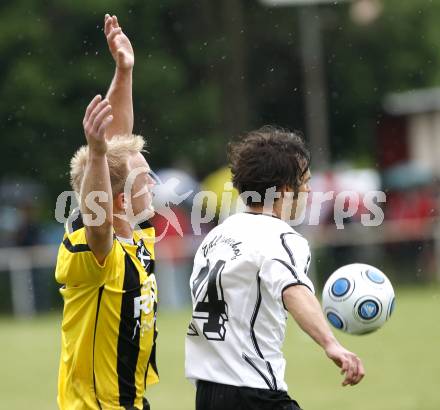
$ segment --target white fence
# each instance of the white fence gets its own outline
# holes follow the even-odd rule
[[[366,227],[358,223],[347,224],[343,230],[337,230],[334,225],[312,227],[308,226],[301,228],[301,232],[307,237],[313,249],[324,247],[381,245],[396,243],[419,241],[434,241],[435,280],[440,282],[440,223],[438,219],[434,218],[420,221],[388,221],[377,227]],[[59,245],[46,245],[17,248],[0,248],[0,271],[10,275],[11,291],[13,310],[14,314],[20,316],[31,315],[35,313],[35,300],[32,270],[41,268],[54,269]],[[202,238],[193,236],[185,236],[185,238],[168,238],[163,240],[156,245],[156,258],[162,265],[173,266],[176,260],[186,260],[190,262]],[[312,266],[310,273],[312,277],[316,274]],[[168,284],[172,283],[173,277],[167,278]]]

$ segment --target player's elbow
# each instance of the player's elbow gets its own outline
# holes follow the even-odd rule
[[[299,282],[298,284],[290,286],[285,289],[284,290],[282,296],[283,302],[286,307],[287,307],[293,304],[291,303],[299,299],[300,298],[306,297],[307,298],[313,295],[311,291],[307,286],[303,285]]]

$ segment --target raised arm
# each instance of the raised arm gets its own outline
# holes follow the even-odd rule
[[[111,113],[112,109],[107,99],[103,100],[98,94],[91,102],[87,108],[83,122],[84,129],[89,149],[89,155],[81,187],[81,201],[80,205],[86,232],[87,242],[99,263],[103,263],[112,247],[113,239],[113,213],[112,194],[109,169],[106,155],[107,149],[107,143],[105,137],[105,133],[113,119]]]
[[[337,341],[323,315],[319,302],[313,294],[307,287],[299,285],[287,288],[283,293],[283,300],[286,307],[295,320],[304,331],[317,343],[322,347],[327,355],[337,366],[341,368],[341,374],[345,374],[345,378],[341,385],[354,385],[360,382],[364,375],[364,369],[361,360],[353,353],[347,350]]]
[[[115,73],[106,97],[112,107],[114,119],[105,132],[106,138],[109,139],[116,135],[131,134],[133,130],[133,120],[134,122],[132,95],[132,77],[134,62],[134,52],[129,39],[123,32],[119,25],[117,17],[106,14],[104,21],[104,32],[106,36],[109,49],[116,65]]]

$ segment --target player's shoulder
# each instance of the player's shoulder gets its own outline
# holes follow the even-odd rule
[[[288,247],[293,248],[300,252],[309,253],[309,247],[307,239],[286,222],[275,216],[260,213],[244,212],[229,216],[219,228],[223,225],[225,231],[232,232],[236,232],[239,237],[247,242],[250,246],[264,254],[270,253],[276,249]]]
[[[104,275],[108,275],[111,272],[117,272],[119,267],[123,266],[123,256],[124,252],[122,247],[117,240],[113,240],[113,245],[104,262],[100,263],[95,256],[87,243],[86,230],[82,222],[81,215],[73,212],[65,224],[65,232],[58,251],[55,275],[56,280],[62,284],[91,284],[94,286],[102,283]]]
[[[269,266],[274,263],[280,268],[279,263],[287,268],[291,273],[295,272],[294,276],[304,273],[307,274],[311,258],[311,254],[308,240],[287,224],[283,225],[279,224],[279,229],[273,231],[271,236],[262,241],[260,248],[260,256],[262,263],[269,262]]]
[[[276,232],[277,235],[279,235],[280,239],[285,241],[287,240],[296,244],[300,246],[308,246],[308,240],[300,233],[284,221],[280,221],[283,223],[278,226],[278,230]]]
[[[67,235],[73,234],[74,232],[79,231],[84,228],[84,225],[82,216],[79,208],[77,207],[78,208],[74,208],[68,217],[64,225],[65,233]]]
[[[281,249],[298,254],[307,254],[310,252],[309,247],[308,240],[291,226],[287,223],[277,218],[273,218],[274,220],[270,225],[270,229],[267,229],[264,233],[265,240],[264,245],[265,251],[272,250]]]
[[[224,222],[212,228],[204,237],[200,244],[198,250],[198,254],[206,248],[207,244],[209,244],[218,237],[222,236],[222,235],[225,231],[225,227]]]
[[[296,242],[307,244],[307,239],[294,229],[290,225],[279,218],[274,216],[265,214],[248,212],[242,212],[230,216],[221,223],[212,229],[205,237],[203,242],[207,242],[220,235],[235,235],[240,238],[245,240],[261,242],[272,242],[277,238],[288,237]]]
[[[196,259],[199,257],[204,258],[215,249],[220,251],[224,247],[234,243],[238,243],[242,244],[243,242],[248,243],[247,237],[247,233],[241,220],[237,213],[228,217],[210,230],[204,237],[199,246],[196,255]]]
[[[65,284],[71,276],[72,272],[74,273],[84,271],[84,265],[91,257],[92,252],[87,243],[84,227],[79,227],[74,230],[68,229],[66,223],[66,230],[59,248],[57,259],[55,274],[56,280],[60,283]]]
[[[61,246],[61,250],[64,250],[70,253],[75,253],[80,252],[91,251],[87,243],[85,229],[82,218],[81,214],[77,207],[69,216],[65,224],[65,231],[63,239]]]
[[[239,221],[246,225],[247,231],[254,235],[256,232],[265,237],[273,239],[273,237],[284,235],[290,235],[301,242],[308,242],[302,235],[286,222],[275,216],[262,213],[244,212],[244,213],[233,215],[230,219],[230,223],[239,227],[240,229],[240,224],[236,223]]]
[[[150,246],[154,246],[155,240],[156,240],[155,235],[155,229],[151,223],[148,220],[143,222],[138,225],[137,229],[134,230],[133,235],[135,242],[137,242],[141,239],[142,239],[144,243],[149,245]]]
[[[254,248],[260,256],[261,260],[277,258],[283,258],[288,256],[293,264],[295,259],[307,259],[310,254],[310,249],[307,239],[286,222],[275,216],[264,214],[245,213],[242,217],[247,219],[247,234],[253,244]]]

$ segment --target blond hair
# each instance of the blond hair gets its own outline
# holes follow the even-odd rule
[[[108,147],[106,156],[109,168],[112,191],[113,195],[123,192],[124,185],[129,172],[128,167],[128,161],[131,156],[144,151],[145,141],[142,136],[130,134],[132,135],[125,135],[115,136],[107,142]],[[89,146],[83,146],[77,150],[72,158],[70,164],[70,173],[71,185],[76,194],[79,196],[89,154]]]

